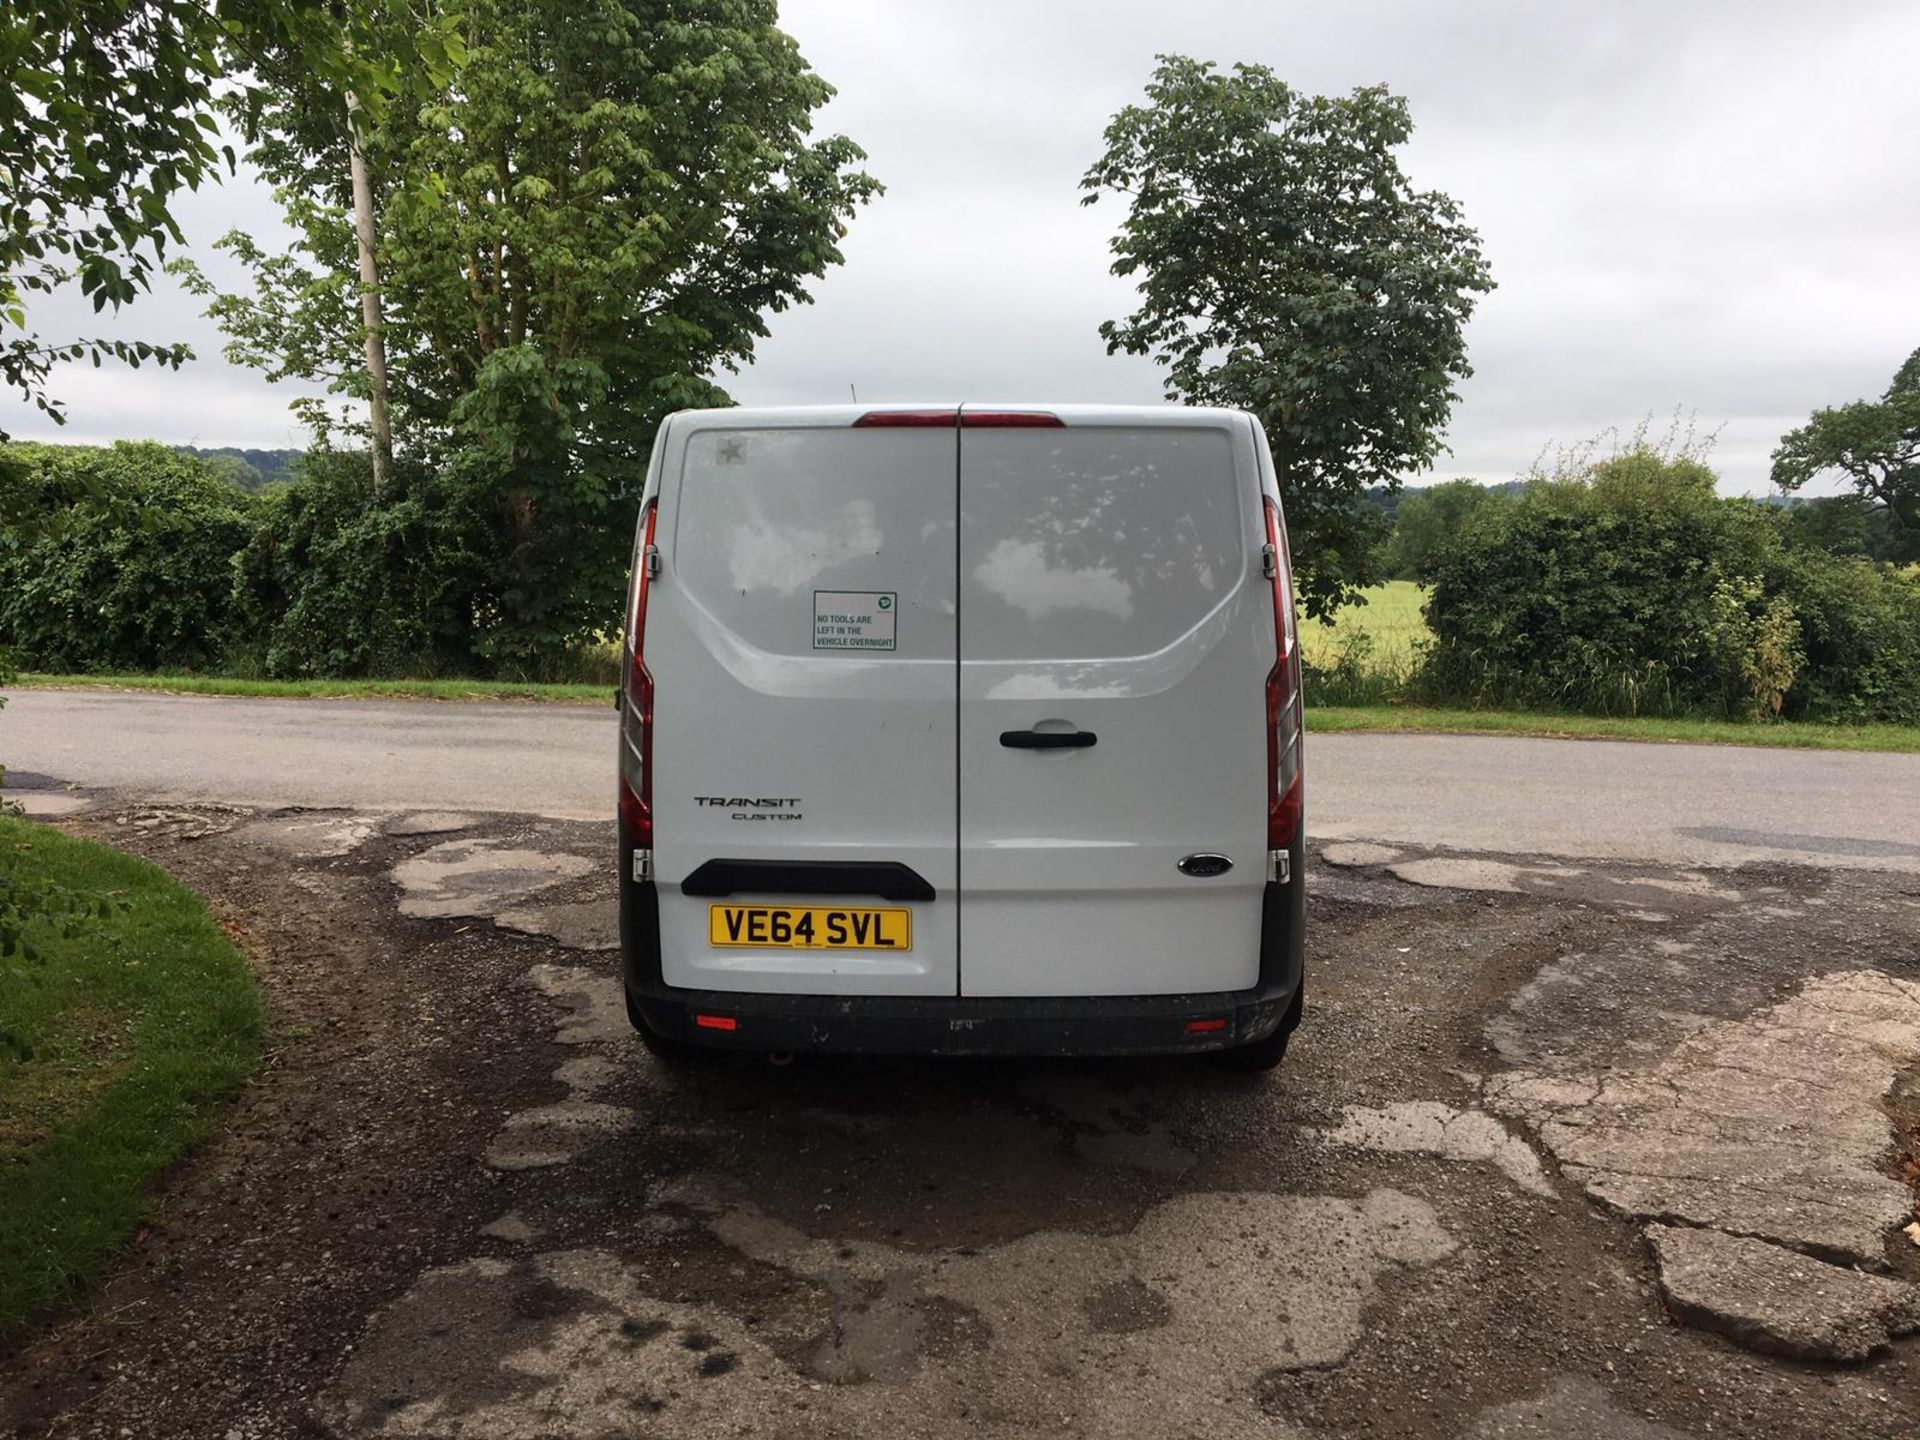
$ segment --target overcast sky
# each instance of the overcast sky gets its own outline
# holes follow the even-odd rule
[[[1149,361],[1106,356],[1095,327],[1129,308],[1130,286],[1108,275],[1107,241],[1122,211],[1112,198],[1082,210],[1076,188],[1113,110],[1139,96],[1158,51],[1267,64],[1297,88],[1334,94],[1379,81],[1409,98],[1417,130],[1402,159],[1415,184],[1452,193],[1481,234],[1499,289],[1483,301],[1468,333],[1472,365],[1436,474],[1509,479],[1544,449],[1682,410],[1719,437],[1713,456],[1728,491],[1763,490],[1770,448],[1814,407],[1879,394],[1920,337],[1919,3],[1880,3],[1255,3],[1066,0],[928,5],[907,0],[786,0],[782,22],[839,94],[821,121],[861,142],[888,192],[853,222],[842,267],[814,286],[815,303],[778,317],[754,367],[725,382],[742,403],[835,401],[952,398],[1155,401],[1161,386]],[[187,297],[169,289],[102,323],[66,298],[36,303],[33,321],[50,338],[95,332],[192,341],[202,358],[180,373],[69,368],[56,379],[72,420],[62,433],[10,397],[0,402],[0,424],[23,436],[281,446],[303,443],[279,389],[219,359],[220,338]],[[224,274],[205,244],[236,224],[267,240],[285,236],[266,190],[245,178],[190,201],[184,215],[194,252]]]

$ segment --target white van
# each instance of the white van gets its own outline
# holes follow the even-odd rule
[[[628,1012],[652,1050],[673,1058],[701,1045],[760,1050],[1053,1055],[1218,1052],[1254,1068],[1277,1063],[1302,1010],[1303,877],[1300,679],[1289,560],[1272,459],[1259,424],[1232,409],[965,406],[726,409],[675,413],[660,427],[642,502],[629,602],[619,768],[621,916]]]

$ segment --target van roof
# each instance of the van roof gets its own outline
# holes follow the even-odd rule
[[[948,401],[935,402],[798,406],[708,408],[677,412],[673,418],[675,429],[845,427],[866,416],[891,412],[964,411],[1042,413],[1054,416],[1067,426],[1227,427],[1246,423],[1248,413],[1239,409],[1166,405],[1051,404],[1029,401],[1010,402]]]

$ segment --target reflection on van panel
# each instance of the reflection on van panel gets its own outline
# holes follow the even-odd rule
[[[765,505],[756,501],[736,526],[729,543],[729,571],[731,584],[744,591],[767,590],[782,594],[796,594],[811,587],[820,577],[863,553],[881,550],[884,540],[871,503],[857,500],[841,505],[831,524],[821,528],[784,528],[765,513]]]
[[[1219,604],[1246,567],[1245,542],[1258,520],[1242,503],[1230,437],[1219,430],[1091,426],[1045,431],[994,431],[963,437],[962,569],[975,584],[962,598],[976,601],[963,620],[968,661],[1089,658],[1152,654],[1191,629]]]
[[[994,594],[1022,612],[1029,619],[1038,620],[1058,610],[1087,609],[1106,612],[1124,620],[1133,616],[1132,590],[1112,568],[1076,570],[1050,564],[1046,545],[1041,541],[1000,540],[973,572],[974,578]]]

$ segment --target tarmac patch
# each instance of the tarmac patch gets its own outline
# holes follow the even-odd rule
[[[616,950],[619,945],[619,919],[616,899],[563,903],[504,911],[495,916],[495,924],[502,929],[531,936],[550,939],[564,948],[595,952]]]
[[[498,840],[475,839],[443,842],[398,863],[391,872],[391,878],[400,889],[399,913],[414,918],[493,917],[522,897],[594,870],[595,862],[583,855],[504,847]]]
[[[1232,1192],[1185,1195],[1152,1207],[1129,1232],[1107,1237],[1048,1231],[984,1250],[926,1252],[809,1235],[728,1198],[725,1180],[690,1177],[656,1198],[695,1211],[711,1234],[746,1258],[820,1285],[834,1311],[816,1346],[791,1359],[721,1307],[665,1302],[615,1256],[591,1250],[536,1255],[522,1264],[484,1257],[430,1272],[371,1322],[323,1412],[351,1435],[519,1437],[667,1434],[692,1440],[745,1433],[804,1436],[914,1434],[947,1419],[979,1434],[1136,1433],[1271,1437],[1274,1429],[1253,1398],[1263,1373],[1334,1365],[1363,1340],[1363,1315],[1388,1275],[1445,1261],[1456,1246],[1425,1202],[1387,1188],[1356,1199]]]
[[[598,1097],[623,1077],[623,1067],[605,1055],[594,1053],[572,1057],[553,1071],[553,1078],[567,1088],[565,1099],[511,1113],[488,1147],[485,1159],[491,1169],[510,1172],[563,1166],[606,1138],[633,1130],[636,1120],[630,1108],[607,1103]],[[624,1041],[630,1048],[634,1040],[616,980],[577,967],[538,965],[529,974],[529,983],[564,1006],[553,1035],[556,1043],[572,1046],[602,1046]]]
[[[1602,1385],[1584,1377],[1567,1376],[1556,1379],[1542,1395],[1497,1406],[1482,1413],[1464,1440],[1687,1440],[1683,1432],[1621,1412]]]

